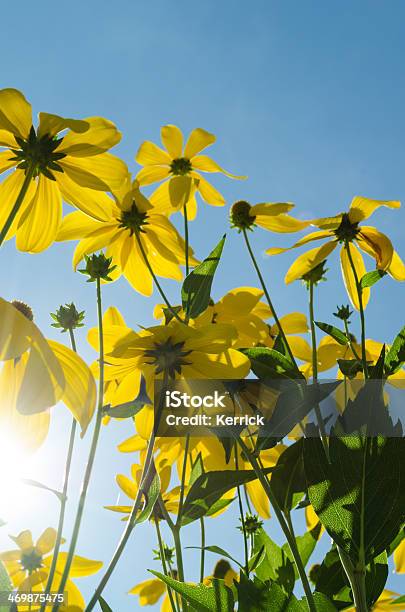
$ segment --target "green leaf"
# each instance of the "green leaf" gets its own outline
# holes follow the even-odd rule
[[[288,447],[280,456],[273,472],[271,480],[273,492],[283,512],[289,511],[297,505],[304,495],[306,489],[306,485],[303,461],[303,445],[302,439]]]
[[[184,280],[181,293],[182,297],[182,302],[183,308],[189,318],[195,318],[200,314],[205,311],[209,304],[213,279],[223,250],[226,236],[224,235],[218,244],[208,257],[195,268]]]
[[[315,592],[313,596],[314,601],[317,612],[336,612],[337,609],[330,599],[325,595],[323,593],[319,593]],[[300,601],[305,602],[307,608],[307,598],[305,597]]]
[[[264,554],[262,559],[255,569],[255,573],[260,580],[272,580],[283,588],[286,593],[291,593],[294,587],[295,579],[294,565],[289,557],[284,550],[273,541],[262,527],[255,532],[253,550],[256,553],[264,547]]]
[[[263,559],[266,553],[264,545],[259,549],[259,550],[253,553],[253,554],[248,561],[248,565],[250,573],[251,572],[253,572]]]
[[[204,473],[198,477],[189,490],[183,505],[182,520],[182,526],[207,515],[214,505],[218,503],[226,492],[236,487],[256,479],[258,475],[252,470],[227,470],[223,471],[212,471]],[[269,474],[274,468],[265,468],[264,473]]]
[[[395,605],[404,604],[405,602],[405,595],[403,595],[399,597],[390,603],[392,604],[390,605]]]
[[[227,558],[232,561],[236,564],[241,568],[243,569],[243,567],[235,558],[230,555],[227,551],[220,547],[215,545],[214,545],[202,547],[196,546],[188,546],[185,548],[190,549],[194,549],[203,550],[219,555],[219,556]]]
[[[321,442],[318,438],[304,440],[304,463],[310,500],[318,516],[332,538],[348,555],[355,566],[361,556],[361,547],[364,542],[364,553],[367,563],[385,550],[396,535],[404,519],[405,497],[405,439],[396,437],[367,437],[354,434],[340,437],[333,431],[330,440],[329,449],[331,464],[327,462]]]
[[[363,365],[360,360],[352,359],[348,360],[344,359],[337,359],[338,364],[339,368],[343,375],[348,377],[349,379],[353,379],[357,374],[363,371]]]
[[[180,582],[157,571],[148,570],[155,576],[161,580],[174,591],[180,594],[183,599],[189,603],[196,612],[228,612],[234,609],[234,599],[232,591],[226,586],[222,580],[216,579],[212,579],[212,586],[206,586],[202,584],[191,584]]]
[[[388,578],[388,561],[386,552],[384,551],[369,564],[366,569],[366,596],[369,609],[372,609],[375,602],[376,602],[383,591]]]
[[[334,545],[331,550],[327,552],[321,564],[317,566],[313,577],[316,590],[332,598],[342,591],[349,584],[336,548]]]
[[[112,608],[111,608],[101,595],[100,595],[98,600],[100,605],[102,612],[113,612]]]
[[[110,405],[103,406],[103,415],[121,419],[129,418],[133,417],[144,407],[145,403],[136,400],[128,402],[122,404],[111,407]]]
[[[290,359],[277,350],[264,347],[255,347],[241,350],[249,359],[251,363],[251,369],[259,379],[289,379],[304,378],[301,372],[297,369],[296,365],[291,363]]]
[[[9,593],[13,591],[13,587],[7,571],[1,560],[0,562],[0,593],[4,594]],[[9,605],[0,605],[0,612],[9,612]]]
[[[136,516],[135,524],[139,524],[148,520],[154,508],[156,502],[160,494],[161,486],[159,475],[155,472],[153,476],[153,479],[145,495],[146,499],[146,502],[141,512]],[[148,486],[145,484],[145,488]]]
[[[305,568],[315,548],[318,541],[321,529],[321,524],[319,523],[311,530],[302,535],[296,536],[296,542],[300,557]],[[298,579],[299,575],[294,559],[289,546],[286,542],[282,547],[282,549],[292,562],[294,563],[295,579]]]
[[[385,276],[386,276],[387,272],[378,269],[367,273],[362,277],[360,283],[362,289],[367,288],[372,286]]]
[[[400,332],[396,337],[385,358],[385,371],[388,376],[395,373],[405,362],[405,325]]]
[[[204,473],[204,469],[202,457],[201,452],[199,452],[193,464],[192,463],[192,467],[189,480],[189,486],[192,486],[197,479]]]
[[[337,341],[341,345],[347,345],[349,342],[349,340],[344,332],[332,325],[317,321],[315,321],[316,326]]]
[[[245,574],[241,573],[240,580],[236,585],[238,593],[238,612],[307,612],[308,608],[299,602],[293,594],[286,594],[278,584],[261,581],[255,576],[253,580],[247,578]]]

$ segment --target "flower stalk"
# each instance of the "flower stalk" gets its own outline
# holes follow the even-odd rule
[[[0,232],[0,247],[1,247],[6,238],[7,235],[23,203],[31,182],[35,174],[35,166],[32,164],[27,168],[23,184],[20,191],[17,197],[14,205],[3,227]]]
[[[359,309],[361,325],[361,339],[362,357],[363,369],[365,378],[368,378],[368,369],[366,347],[365,315],[364,311],[363,298],[363,293],[361,285],[361,281],[358,276],[354,263],[350,248],[350,243],[346,241],[344,248],[346,249],[348,257],[353,274],[354,277],[359,304]]]

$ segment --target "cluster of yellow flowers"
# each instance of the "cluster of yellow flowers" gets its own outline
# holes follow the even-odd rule
[[[31,452],[42,446],[49,429],[50,408],[63,401],[84,433],[97,412],[94,452],[102,419],[106,425],[117,409],[134,401],[144,388],[149,400],[134,416],[135,434],[118,446],[121,452],[138,454],[130,470],[131,476],[117,475],[117,484],[132,502],[107,508],[124,514],[129,521],[143,484],[153,430],[154,381],[166,374],[171,378],[243,379],[250,373],[251,361],[241,349],[260,347],[274,348],[281,335],[295,364],[307,380],[335,368],[338,360],[364,360],[368,364],[376,364],[384,343],[363,337],[361,344],[346,329],[348,341],[342,344],[327,334],[316,344],[312,317],[295,311],[278,318],[251,247],[249,234],[256,226],[277,233],[296,233],[314,225],[318,230],[304,235],[291,248],[301,247],[318,240],[323,244],[300,255],[286,272],[285,283],[303,279],[313,288],[323,275],[323,263],[339,244],[344,283],[352,305],[363,315],[371,292],[368,286],[359,289],[367,271],[361,251],[372,258],[375,270],[404,282],[405,266],[388,237],[374,227],[361,225],[379,207],[400,208],[400,202],[354,197],[347,212],[320,219],[299,220],[289,214],[294,204],[235,202],[230,210],[230,225],[242,233],[262,287],[236,287],[192,318],[184,306],[170,305],[157,277],[182,281],[184,266],[187,274],[199,264],[188,241],[188,222],[197,216],[197,195],[210,206],[224,206],[225,199],[204,175],[218,172],[234,179],[247,178],[231,174],[203,152],[216,141],[214,135],[200,128],[194,129],[185,143],[181,130],[172,124],[161,128],[162,148],[151,142],[141,144],[135,158],[141,168],[134,178],[124,162],[108,151],[122,138],[114,123],[98,116],[77,120],[40,112],[38,126],[34,128],[31,107],[21,92],[6,88],[0,91],[0,172],[7,174],[0,186],[0,244],[15,237],[17,250],[39,254],[57,241],[77,241],[73,256],[74,269],[84,260],[90,280],[96,280],[101,313],[100,284],[124,276],[134,290],[149,297],[156,286],[165,302],[154,305],[156,325],[134,332],[116,307],[106,309],[97,328],[88,330],[88,342],[100,355],[90,368],[76,352],[73,331],[82,320],[71,304],[72,318],[64,321],[62,309],[53,318],[73,337],[72,349],[42,336],[27,305],[0,299],[0,429],[20,439]],[[56,591],[62,585],[69,594],[69,604],[59,610],[84,610],[84,600],[71,578],[89,575],[99,570],[102,564],[75,555],[74,544],[67,553],[59,552],[62,535],[49,527],[34,545],[29,530],[13,538],[19,549],[0,554],[14,587],[23,591]],[[192,467],[200,457],[206,470],[251,470],[250,460],[242,450],[235,451],[235,463],[226,460],[221,442],[213,437],[203,439],[157,438],[151,451],[160,481],[161,513],[177,516],[188,490]],[[259,479],[244,484],[248,503],[263,520],[270,517],[270,500]],[[155,603],[167,590],[162,582],[153,578],[131,589],[143,605]],[[274,466],[287,446],[280,444],[259,454],[262,469]],[[187,235],[181,236],[169,218],[180,210],[185,216]],[[396,571],[405,572],[405,539],[396,551]],[[313,530],[320,521],[310,505],[306,508],[307,529]],[[391,377],[392,384],[401,384],[405,374],[401,368]],[[160,183],[148,198],[140,189],[155,183]],[[62,217],[62,201],[78,209]],[[223,578],[231,583],[237,576],[230,566]],[[266,253],[273,256],[289,249],[271,247]],[[233,486],[222,498],[231,501],[237,489]],[[167,593],[162,610],[172,609]],[[226,503],[212,515],[226,512]],[[104,259],[90,257],[102,250]],[[312,345],[306,338],[312,329]],[[94,454],[87,474],[90,479]]]

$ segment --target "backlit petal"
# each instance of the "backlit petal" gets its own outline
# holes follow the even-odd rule
[[[375,200],[367,198],[356,196],[352,200],[349,211],[349,218],[352,223],[359,222],[371,216],[376,209],[382,206],[397,209],[395,208],[400,208],[401,204],[399,201],[389,201]]]
[[[333,235],[329,230],[323,230],[319,231],[313,232],[304,236],[298,240],[295,244],[290,247],[284,248],[273,247],[266,250],[266,254],[271,255],[275,255],[283,253],[313,241],[329,238]]]
[[[122,249],[127,252],[126,263],[123,272],[128,281],[134,289],[144,295],[149,296],[153,293],[153,283],[151,275],[145,263],[141,252],[138,245],[132,237],[127,237]]]
[[[221,206],[225,205],[225,199],[216,188],[203,177],[197,173],[192,173],[192,176],[200,180],[197,189],[204,201],[211,205],[217,206]]]
[[[341,268],[346,289],[350,299],[354,307],[359,311],[359,301],[355,278],[347,250],[346,248],[342,248],[340,253],[341,261]],[[357,248],[352,244],[348,243],[354,266],[359,282],[366,272],[363,258]],[[366,307],[370,294],[370,288],[364,288],[362,294],[363,307]]]
[[[7,150],[0,153],[0,174],[4,172],[10,168],[16,165],[16,161],[11,159],[11,158],[15,156],[13,154],[10,150]]]
[[[398,253],[395,250],[389,267],[387,271],[395,280],[401,281],[405,281],[405,266],[403,262]]]
[[[142,166],[157,165],[170,165],[172,161],[171,156],[165,151],[153,143],[149,141],[144,141],[139,148],[135,158],[137,163]]]
[[[169,154],[171,158],[175,159],[182,157],[183,141],[183,135],[181,131],[177,126],[169,124],[161,128],[161,136],[162,142]]]
[[[99,224],[101,227],[85,238],[81,240],[74,251],[73,262],[73,266],[76,270],[77,265],[84,257],[84,255],[89,255],[97,251],[102,249],[108,245],[113,237],[116,235],[116,226],[112,224],[107,224],[103,225]]]
[[[38,540],[36,544],[36,548],[40,555],[44,555],[50,552],[54,548],[56,540],[57,534],[56,530],[52,528],[47,528],[41,535]]]
[[[246,179],[246,176],[240,176],[232,174],[223,169],[219,164],[209,157],[205,155],[197,155],[192,158],[192,167],[200,171],[208,172],[213,173],[218,172],[224,174],[230,178],[239,179]]]
[[[17,198],[21,190],[24,180],[24,172],[21,170],[14,170],[0,185],[0,228],[3,228],[13,208]],[[7,234],[6,241],[15,235],[19,221],[24,211],[29,205],[36,192],[36,181],[32,180],[25,196],[23,203],[12,224]]]
[[[293,312],[288,314],[281,317],[280,322],[282,326],[285,333],[288,334],[306,333],[309,328],[307,319],[304,313],[297,312]]]
[[[73,578],[89,576],[94,574],[98,572],[104,564],[100,561],[97,561],[88,559],[77,555],[74,555],[70,571],[69,576]],[[63,571],[66,563],[67,557],[67,552],[60,552],[58,556],[57,567],[57,571],[61,574]]]
[[[396,573],[401,574],[405,573],[405,538],[404,538],[394,552],[394,559],[395,569]]]
[[[17,536],[10,536],[11,538],[17,545],[22,551],[24,551],[32,549],[34,545],[32,537],[32,534],[30,530],[24,530]]]
[[[81,186],[74,181],[65,173],[58,173],[56,177],[64,201],[79,209],[86,214],[96,219],[103,220],[108,220],[111,218],[114,208],[113,200],[105,193]]]
[[[114,123],[102,117],[90,117],[83,120],[88,124],[89,129],[83,133],[77,133],[77,131],[72,130],[65,135],[61,144],[57,150],[66,154],[79,157],[91,156],[103,153],[121,141],[121,134],[117,129]]]
[[[216,139],[215,135],[201,128],[195,128],[190,134],[185,147],[183,156],[188,159],[192,158],[207,147],[214,143]]]
[[[256,216],[255,223],[259,226],[270,231],[281,233],[287,233],[300,231],[308,226],[310,222],[297,219],[287,214],[280,214],[276,216],[269,216],[265,214],[260,214]]]
[[[0,128],[7,130],[23,138],[28,136],[32,123],[32,111],[31,106],[21,92],[15,89],[9,88],[0,90]]]
[[[41,112],[39,114],[39,123],[38,132],[39,136],[49,135],[51,136],[55,136],[60,132],[66,129],[72,130],[78,133],[87,131],[89,127],[89,123],[85,120],[79,120],[61,117],[57,115]]]
[[[376,261],[376,264],[379,269],[386,270],[390,265],[393,255],[393,247],[389,238],[384,234],[380,232],[374,227],[370,227],[362,226],[360,232],[357,236],[356,239],[358,246],[368,254],[372,254]]]
[[[65,216],[62,221],[55,241],[79,240],[100,227],[100,223],[96,220],[80,211],[76,211]]]
[[[152,165],[154,166],[147,166],[141,169],[136,176],[136,178],[141,186],[149,185],[162,180],[166,178],[170,175],[170,167],[165,166]]]
[[[325,244],[302,254],[296,259],[286,274],[285,281],[288,284],[300,278],[319,264],[328,257],[335,248],[337,244],[335,241],[330,241]]]
[[[59,163],[70,178],[81,186],[102,191],[113,191],[119,188],[121,184],[125,179],[128,173],[128,169],[125,163],[117,157],[109,153],[103,153],[90,157],[78,157],[68,156],[59,161]]]

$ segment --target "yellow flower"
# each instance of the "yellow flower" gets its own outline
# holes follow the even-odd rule
[[[340,254],[343,277],[348,294],[355,308],[359,310],[359,302],[355,279],[350,260],[350,255],[359,281],[367,271],[361,253],[354,243],[364,252],[375,259],[377,269],[387,272],[395,279],[401,281],[405,281],[405,266],[398,254],[394,249],[389,238],[374,227],[358,225],[369,217],[379,206],[386,206],[392,208],[400,208],[400,201],[379,201],[361,197],[355,197],[352,201],[348,212],[325,218],[313,220],[309,223],[318,227],[320,231],[313,232],[302,238],[290,248],[271,248],[266,251],[268,255],[275,255],[314,241],[327,239],[326,243],[299,256],[288,270],[285,280],[287,284],[299,279],[327,258],[340,242],[343,246]],[[363,298],[364,308],[369,300],[370,289],[365,287],[362,292]]]
[[[31,531],[26,530],[11,538],[19,548],[0,553],[0,560],[4,563],[14,587],[22,592],[43,592],[45,589],[52,561],[52,551],[55,545],[57,533],[54,528],[47,528],[34,545]],[[70,573],[70,578],[89,576],[99,571],[103,564],[99,561],[91,560],[75,555],[73,560]],[[83,610],[85,606],[84,600],[79,590],[73,581],[69,579],[66,585],[67,598],[68,604],[60,607],[61,612],[68,612],[68,610]],[[57,589],[64,569],[67,556],[66,552],[59,552],[54,579],[51,589],[54,593]],[[19,610],[39,610],[36,606],[27,606],[23,608],[19,606]]]
[[[195,319],[190,319],[190,325],[197,328],[210,323],[221,323],[233,325],[237,334],[232,348],[247,348],[262,344],[272,347],[278,334],[278,328],[276,324],[269,325],[265,321],[272,317],[271,308],[260,299],[265,295],[263,291],[253,287],[239,287],[228,292],[217,302],[211,302],[205,311]],[[308,331],[308,326],[305,315],[298,312],[294,312],[281,317],[280,321],[286,334],[304,333]],[[154,310],[154,317],[164,322],[167,311],[167,307],[163,304],[158,304]],[[181,317],[183,312],[179,311]]]
[[[180,281],[182,277],[180,266],[185,263],[185,242],[165,215],[157,211],[140,191],[136,180],[132,184],[129,175],[123,188],[115,193],[115,200],[108,198],[104,205],[103,216],[95,219],[80,212],[73,212],[64,218],[56,240],[80,240],[73,257],[73,264],[75,268],[83,257],[106,247],[106,257],[113,257],[113,262],[117,267],[113,274],[114,279],[123,274],[134,289],[144,295],[151,295],[153,290],[153,280],[144,258],[143,250],[155,275]],[[193,257],[193,250],[189,248],[189,264],[194,266],[198,263]]]
[[[212,324],[196,329],[174,320],[167,325],[147,328],[138,333],[124,326],[111,326],[106,328],[106,356],[105,381],[119,381],[115,391],[108,399],[113,406],[131,401],[138,396],[142,374],[145,378],[147,395],[153,400],[153,391],[154,381],[166,368],[171,378],[197,379],[201,378],[224,379],[244,378],[249,372],[250,363],[246,356],[231,347],[235,337],[236,332],[232,326],[226,325]],[[89,331],[88,341],[94,346],[98,346],[98,330],[94,329]]]
[[[394,558],[395,570],[397,574],[401,573],[401,574],[405,573],[405,538],[404,538],[397,547],[394,552]]]
[[[234,179],[242,179],[247,177],[233,175],[227,172],[208,156],[200,155],[201,151],[214,143],[216,139],[214,135],[200,128],[193,129],[183,149],[183,135],[180,129],[174,125],[166,125],[161,128],[161,138],[164,150],[148,140],[140,146],[136,156],[136,161],[143,167],[137,175],[140,185],[149,185],[164,180],[151,197],[151,202],[158,208],[169,213],[180,209],[187,203],[189,219],[193,219],[196,215],[197,205],[194,192],[198,191],[203,200],[210,205],[221,206],[225,204],[224,198],[199,172],[214,173],[219,172]]]
[[[17,248],[22,251],[42,252],[55,240],[62,217],[62,199],[86,213],[102,219],[104,201],[107,196],[93,191],[109,191],[119,186],[127,171],[126,164],[106,151],[120,141],[121,136],[113,123],[101,117],[90,117],[83,120],[66,119],[52,114],[40,113],[38,129],[33,127],[31,106],[20,91],[13,89],[2,89],[0,93],[0,147],[7,149],[0,153],[0,173],[16,168],[0,186],[0,230],[4,227],[22,190],[26,189],[25,197],[5,237],[10,240],[17,233]]]
[[[290,210],[294,208],[294,204],[290,203],[270,203],[268,202],[252,205],[246,201],[237,201],[232,205],[230,215],[231,226],[236,228],[240,231],[252,230],[256,225],[270,231],[280,233],[288,233],[300,231],[308,226],[311,222],[297,219],[287,214]]]
[[[390,590],[384,589],[377,601],[372,607],[371,610],[374,612],[393,612],[398,611],[405,610],[405,604],[394,604],[395,599],[399,598],[400,595]],[[351,608],[346,608],[346,612],[356,612],[356,607],[349,607]]]
[[[0,366],[0,429],[2,433],[20,441],[22,446],[28,450],[34,450],[40,446],[46,437],[49,426],[49,409],[60,401],[64,402],[81,426],[84,434],[94,412],[96,400],[96,387],[94,378],[89,368],[78,355],[60,343],[45,339],[30,317],[30,308],[19,302],[10,303],[0,298]]]

